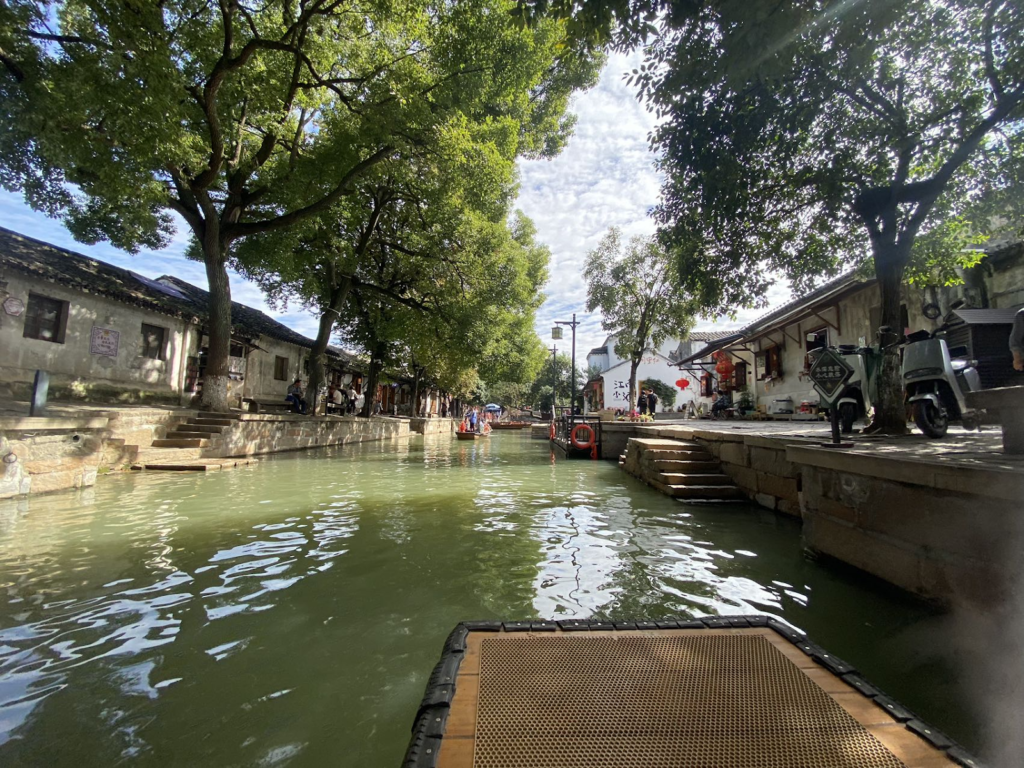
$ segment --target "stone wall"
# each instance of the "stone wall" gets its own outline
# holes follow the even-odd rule
[[[837,453],[792,446],[786,451],[789,459],[799,464],[802,476],[803,537],[808,547],[861,569],[916,594],[944,602],[994,606],[1005,600],[1022,576],[1021,556],[1024,551],[1024,522],[1021,518],[1021,500],[1024,496],[1024,474],[1010,470],[938,464],[853,453]]]
[[[107,419],[103,417],[74,420],[34,417],[19,417],[0,420],[0,500],[20,495],[42,493],[94,485],[103,458]]]
[[[753,435],[735,435],[693,430],[693,440],[704,447],[719,460],[722,470],[754,501],[765,508],[800,517],[800,502],[801,480],[800,468],[786,459],[786,442]]]
[[[409,419],[381,417],[367,419],[358,417],[297,417],[254,414],[243,414],[237,424],[221,434],[220,444],[204,452],[204,456],[216,457],[243,456],[296,450],[368,441],[387,440],[410,436]]]
[[[429,418],[419,417],[414,417],[409,419],[411,432],[427,435],[436,434],[447,434],[455,431],[455,420],[448,418],[443,418],[433,417]]]

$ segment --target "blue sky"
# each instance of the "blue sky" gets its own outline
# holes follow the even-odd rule
[[[655,121],[622,80],[624,74],[639,65],[639,54],[611,56],[597,87],[576,98],[573,108],[578,117],[575,135],[561,155],[553,160],[520,162],[521,188],[517,206],[535,221],[539,239],[552,249],[551,278],[545,290],[547,300],[538,313],[537,331],[549,345],[552,320],[569,320],[574,311],[582,322],[577,338],[577,353],[580,358],[605,338],[598,316],[585,313],[586,293],[582,270],[587,252],[595,247],[610,226],[619,226],[627,236],[653,233],[654,226],[647,213],[657,203],[660,184],[646,138]],[[201,287],[207,287],[203,264],[184,258],[187,235],[183,225],[170,246],[158,252],[145,251],[133,256],[104,243],[89,246],[76,242],[59,222],[29,209],[18,196],[0,190],[0,223],[9,229],[154,277],[170,273]],[[296,306],[282,312],[269,309],[258,288],[234,274],[230,275],[233,299],[259,308],[299,332],[311,337],[316,334],[316,319]],[[767,310],[738,311],[736,321],[703,319],[697,327],[736,328]],[[778,306],[789,297],[789,289],[779,284],[769,294],[770,306]],[[557,346],[568,351],[568,337]]]

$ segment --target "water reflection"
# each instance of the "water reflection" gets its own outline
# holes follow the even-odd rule
[[[95,489],[0,505],[0,764],[140,763],[315,765],[343,763],[369,766],[398,764],[424,682],[448,630],[461,618],[648,617],[687,614],[768,612],[797,624],[943,725],[936,701],[952,700],[948,673],[914,677],[915,659],[898,641],[904,628],[927,626],[929,611],[895,593],[804,557],[795,522],[752,510],[690,509],[635,482],[612,465],[584,461],[551,463],[546,444],[512,432],[469,443],[446,436],[274,457],[252,467],[200,476],[154,475],[103,478]]]

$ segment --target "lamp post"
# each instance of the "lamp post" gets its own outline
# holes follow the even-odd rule
[[[555,325],[552,330],[552,338],[561,338],[561,328],[558,326],[569,326],[572,330],[572,357],[570,409],[570,419],[572,422],[575,414],[576,376],[575,358],[576,346],[576,328],[580,324],[576,319],[576,314],[573,313],[571,321],[555,321]]]
[[[556,416],[557,400],[557,346],[554,346],[548,350],[552,353],[552,379],[553,383],[552,406],[552,419]]]

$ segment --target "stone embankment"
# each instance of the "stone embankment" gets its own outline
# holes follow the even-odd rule
[[[396,418],[316,417],[238,413],[211,413],[175,408],[127,408],[48,418],[16,416],[0,418],[0,499],[91,486],[100,473],[130,469],[163,468],[209,470],[238,465],[227,459],[287,451],[405,437],[409,436],[409,420]]]
[[[851,449],[826,448],[805,431],[776,435],[749,424],[707,428],[684,426],[636,426],[625,437],[625,469],[678,498],[677,482],[667,483],[671,475],[652,473],[663,468],[652,455],[644,466],[643,459],[656,447],[658,451],[688,451],[698,445],[750,500],[762,506],[803,520],[803,542],[811,549],[854,566],[920,596],[942,602],[989,606],[1002,603],[1024,579],[1024,517],[1021,513],[1024,496],[1024,466],[999,451],[998,434],[956,435],[943,443],[916,436],[895,439],[858,438]]]

